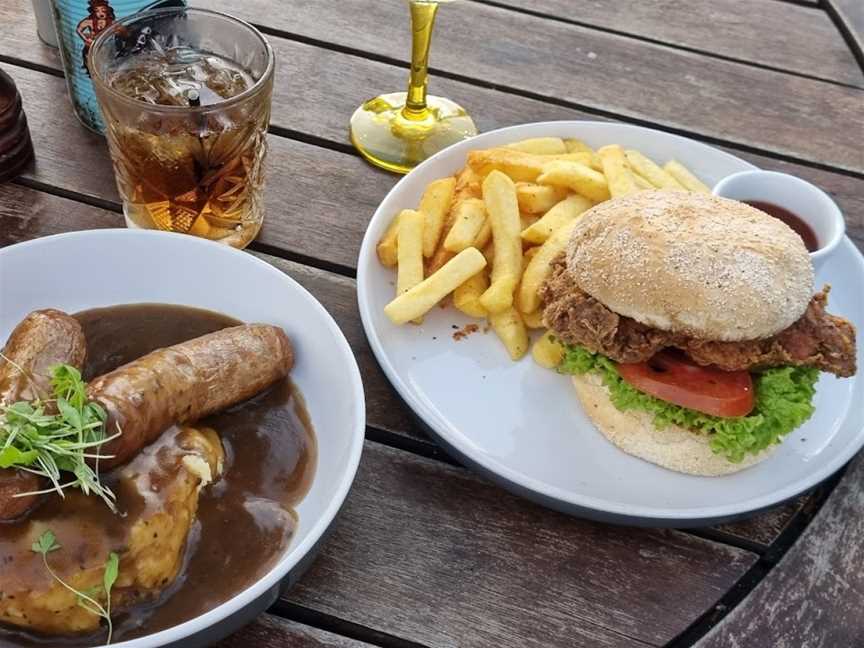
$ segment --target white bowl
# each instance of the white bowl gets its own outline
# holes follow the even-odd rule
[[[300,519],[294,536],[276,565],[260,580],[221,605],[192,620],[148,636],[112,644],[113,648],[142,648],[167,645],[186,647],[211,644],[248,622],[275,600],[284,581],[294,582],[338,512],[352,484],[361,455],[365,428],[365,402],[360,374],[351,349],[335,322],[315,298],[283,272],[247,253],[190,236],[143,230],[97,230],[46,237],[0,249],[0,339],[5,340],[15,325],[30,311],[51,306],[69,312],[124,303],[153,302],[186,305],[217,311],[247,322],[265,322],[283,327],[294,345],[297,360],[290,376],[304,396],[317,438],[318,454],[314,480],[306,497],[295,507]]]
[[[798,217],[811,228],[820,247],[809,254],[815,269],[820,269],[824,263],[837,249],[845,235],[845,221],[839,207],[826,193],[814,185],[798,177],[780,172],[757,170],[739,172],[725,177],[716,184],[713,190],[714,195],[741,201],[760,201],[782,207]]]
[[[468,152],[535,137],[579,137],[595,148],[612,142],[636,149],[660,163],[676,158],[710,186],[733,173],[755,169],[751,164],[717,149],[689,139],[636,126],[613,123],[566,121],[522,125],[485,133],[450,147],[425,161],[397,183],[378,208],[367,229],[358,260],[358,300],[364,328],[373,351],[393,386],[446,449],[462,462],[515,493],[565,512],[610,522],[656,526],[702,526],[738,518],[778,504],[819,483],[847,462],[864,445],[864,379],[839,379],[824,373],[818,384],[813,418],[788,436],[773,455],[759,465],[722,478],[698,477],[674,473],[621,452],[599,433],[581,409],[568,378],[538,367],[530,357],[511,363],[495,334],[478,332],[457,343],[451,339],[454,329],[473,321],[452,308],[434,308],[420,325],[394,326],[382,312],[394,295],[394,272],[378,263],[374,248],[393,217],[402,208],[415,208],[428,182],[455,173],[464,166]],[[832,284],[829,309],[860,327],[864,324],[864,305],[860,287],[864,281],[864,258],[845,237],[819,278]],[[864,367],[864,346],[859,344],[858,364]]]

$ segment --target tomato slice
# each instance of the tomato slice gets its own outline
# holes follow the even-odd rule
[[[743,416],[751,412],[754,406],[754,391],[751,375],[746,371],[725,371],[713,366],[701,366],[694,363],[682,353],[663,350],[646,362],[629,364],[617,364],[619,373],[624,380],[638,390],[667,402],[718,417],[734,417]]]

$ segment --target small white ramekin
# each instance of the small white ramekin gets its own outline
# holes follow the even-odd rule
[[[773,204],[788,210],[810,226],[816,236],[819,248],[809,254],[815,270],[818,270],[824,262],[837,248],[845,233],[845,223],[842,213],[837,205],[825,192],[809,182],[788,174],[770,171],[753,170],[734,173],[724,178],[715,185],[713,193],[718,196],[743,201],[760,201]]]

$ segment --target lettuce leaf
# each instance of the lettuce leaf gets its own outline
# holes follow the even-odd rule
[[[606,357],[577,346],[565,345],[565,355],[558,368],[559,373],[572,374],[597,373],[609,390],[612,403],[620,410],[641,410],[653,415],[653,424],[662,429],[671,424],[709,434],[711,449],[733,463],[739,463],[747,454],[755,454],[781,441],[783,437],[809,419],[815,409],[812,402],[819,373],[817,368],[788,366],[768,369],[754,375],[755,403],[753,411],[748,416],[728,418],[716,417],[660,400],[637,390],[621,378],[613,361]]]

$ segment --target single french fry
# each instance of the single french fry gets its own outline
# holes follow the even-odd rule
[[[537,155],[514,149],[503,147],[491,149],[472,151],[468,153],[468,164],[478,176],[485,178],[491,171],[496,170],[502,171],[515,182],[534,182],[543,171],[543,167],[550,162],[558,161],[576,162],[602,171],[599,159],[594,153],[581,152],[550,155]]]
[[[456,215],[456,204],[451,202],[451,208],[447,213],[444,224],[442,228],[442,233],[435,251],[431,257],[426,259],[426,277],[439,269],[456,254],[445,248],[444,242],[449,234],[453,227]]]
[[[543,168],[543,172],[537,179],[537,183],[569,188],[597,203],[610,199],[608,183],[604,175],[583,164],[576,162],[560,160],[548,162]]]
[[[431,182],[426,188],[420,201],[419,210],[425,217],[423,232],[423,253],[426,258],[432,257],[435,252],[444,227],[445,221],[449,211],[455,187],[456,179],[452,177],[447,177]]]
[[[509,275],[497,278],[493,278],[489,288],[484,293],[481,297],[481,303],[490,314],[503,311],[513,304],[513,295],[519,280],[519,276]],[[493,263],[493,272],[495,267]]]
[[[594,154],[594,150],[583,141],[577,138],[564,139],[565,146],[568,153],[574,153],[581,152]]]
[[[523,357],[528,350],[529,340],[526,328],[518,311],[511,306],[501,311],[489,314],[488,318],[492,328],[504,344],[512,360],[516,361]]]
[[[492,239],[492,232],[490,219],[487,217],[476,238],[473,246],[483,250]]]
[[[456,183],[454,188],[453,203],[454,206],[465,200],[473,198],[482,199],[481,179],[472,168],[466,165],[456,176]]]
[[[591,208],[592,204],[590,200],[578,194],[573,194],[566,198],[551,209],[532,226],[522,231],[521,237],[524,242],[540,245],[556,230],[579,217],[582,213]]]
[[[532,358],[541,366],[548,369],[554,369],[560,364],[564,354],[564,348],[552,335],[548,330],[541,337],[536,340],[532,347]]]
[[[683,190],[684,188],[675,178],[649,158],[637,150],[629,149],[624,152],[631,168],[637,176],[641,176],[654,187],[661,189],[674,190]]]
[[[528,328],[533,329],[537,329],[546,327],[543,321],[543,312],[541,308],[528,314],[523,313],[522,316],[523,321]]]
[[[706,193],[711,193],[710,188],[703,183],[688,169],[682,164],[672,159],[664,165],[663,169],[682,185],[687,191]]]
[[[393,219],[377,245],[376,250],[380,263],[386,267],[391,267],[396,266],[398,260],[397,255],[397,238],[399,217],[398,213]]]
[[[566,188],[547,185],[539,185],[531,183],[517,183],[516,187],[517,191],[517,199],[519,206],[521,212],[532,214],[543,214],[567,196],[568,192]]]
[[[423,214],[414,210],[403,210],[400,214],[400,219],[397,238],[398,244],[398,257],[396,291],[397,296],[403,294],[423,280],[424,273],[422,249],[424,218]],[[422,323],[422,318],[414,319],[415,324]]]
[[[649,190],[654,190],[657,188],[642,176],[631,169],[630,170],[637,187],[640,191]]]
[[[632,175],[626,165],[626,160],[622,147],[618,145],[609,145],[601,148],[597,151],[603,166],[603,172],[606,178],[610,194],[613,198],[620,197],[637,192],[638,188]]]
[[[598,154],[593,152],[577,152],[573,153],[568,153],[563,155],[547,156],[550,161],[556,160],[561,161],[571,161],[580,163],[602,173],[603,169],[601,160]]]
[[[467,315],[480,318],[487,316],[487,312],[480,302],[479,298],[488,287],[489,283],[488,273],[485,268],[471,277],[456,288],[453,293],[453,305],[459,310]]]
[[[394,324],[403,324],[422,316],[465,281],[479,272],[486,266],[486,261],[480,251],[472,247],[462,251],[445,264],[441,269],[390,302],[384,309],[385,313]]]
[[[397,238],[398,243],[397,286],[397,295],[405,292],[423,280],[423,265],[422,246],[424,219],[424,214],[414,210],[404,210],[399,214],[400,221]]]
[[[484,178],[490,173],[495,170],[501,171],[515,182],[520,181],[533,182],[542,172],[543,164],[549,159],[518,150],[506,148],[493,148],[493,149],[470,151],[467,158],[468,165],[479,176]]]
[[[487,261],[489,271],[493,268],[495,250],[493,241],[490,239],[481,251]]]
[[[531,138],[509,144],[504,147],[509,148],[533,154],[546,155],[559,154],[563,154],[567,152],[564,142],[561,138],[553,137],[541,137],[537,138]]]
[[[538,309],[540,305],[539,289],[551,271],[551,264],[555,257],[566,248],[576,222],[571,222],[555,231],[538,250],[524,271],[516,299],[517,308],[523,313],[530,313]]]
[[[512,180],[502,172],[496,170],[491,172],[482,183],[483,195],[488,217],[491,222],[494,251],[494,261],[492,265],[490,286],[479,299],[489,313],[497,313],[506,309],[512,304],[514,291],[522,271],[522,244],[520,236],[520,217],[515,186]]]
[[[446,236],[443,243],[443,247],[450,252],[457,253],[464,249],[473,245],[486,220],[486,213],[485,206],[482,200],[475,198],[470,198],[459,203],[454,209],[454,217],[453,224]]]

